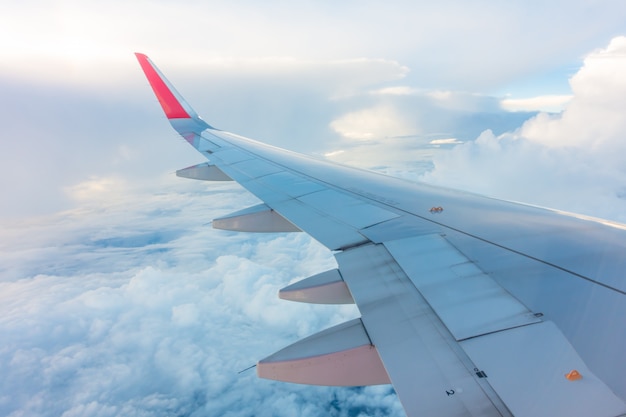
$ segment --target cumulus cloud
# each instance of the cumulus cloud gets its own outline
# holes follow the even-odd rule
[[[330,127],[346,139],[379,140],[390,137],[441,134],[445,136],[453,136],[463,140],[473,138],[487,127],[503,132],[520,125],[522,121],[529,117],[529,113],[513,113],[505,111],[497,98],[485,95],[457,91],[421,90],[402,85],[371,90],[364,90],[360,96],[345,99],[351,109],[362,107],[362,109],[349,111],[331,122]]]
[[[624,214],[626,206],[626,173],[622,159],[626,146],[626,122],[623,115],[626,110],[626,83],[621,75],[626,71],[626,37],[613,38],[608,47],[590,53],[585,59],[582,67],[570,80],[573,97],[563,112],[557,114],[541,113],[525,122],[518,130],[498,135],[486,130],[476,141],[468,142],[445,154],[436,155],[434,169],[422,178],[428,182],[460,188],[508,199],[528,202],[626,222]]]
[[[158,184],[123,200],[85,200],[82,208],[20,224],[5,224],[2,243],[0,298],[0,414],[8,416],[141,416],[170,414],[196,416],[220,415],[303,416],[402,415],[401,407],[389,387],[345,389],[291,385],[257,379],[254,370],[238,373],[263,357],[306,335],[357,316],[356,308],[307,305],[278,300],[277,290],[293,281],[335,266],[331,253],[304,234],[262,235],[237,234],[212,229],[205,224],[212,218],[256,202],[234,184],[205,185],[177,180]]]
[[[490,128],[500,134],[520,126],[529,117],[536,113],[506,111],[501,107],[499,99],[481,94],[443,90],[428,90],[413,88],[403,84],[375,89],[366,89],[361,94],[341,99],[344,106],[350,110],[335,118],[329,125],[341,138],[332,145],[332,150],[324,154],[330,159],[352,165],[376,170],[396,176],[415,178],[416,174],[431,169],[433,156],[449,149],[453,145],[473,139],[486,129]]]
[[[330,124],[331,128],[343,137],[349,139],[366,140],[376,139],[387,136],[405,136],[415,133],[415,128],[405,121],[397,111],[389,106],[380,105],[376,107],[351,112],[342,116],[335,120]]]
[[[587,56],[581,69],[571,78],[570,83],[574,96],[564,112],[555,116],[542,114],[525,124],[519,134],[528,139],[549,146],[557,147],[598,148],[605,146],[611,148],[625,142],[626,121],[623,117],[626,99],[626,82],[622,76],[626,68],[626,37],[618,37],[613,39],[606,48],[596,51]]]

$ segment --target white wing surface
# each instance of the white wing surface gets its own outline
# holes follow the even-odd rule
[[[145,55],[135,54],[172,126],[210,162],[177,171],[178,176],[204,180],[235,180],[264,203],[215,220],[214,227],[249,232],[283,232],[304,231],[333,251],[339,268],[321,273],[280,290],[280,298],[311,303],[356,303],[362,318],[334,327],[300,341],[259,362],[256,370],[261,377],[306,384],[347,385],[392,384],[408,416],[618,416],[626,412],[626,226],[396,179],[283,150],[213,128],[201,119]]]

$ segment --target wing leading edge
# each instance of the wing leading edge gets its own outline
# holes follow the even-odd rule
[[[626,365],[617,354],[607,360],[598,357],[601,344],[611,345],[609,352],[626,352],[625,300],[626,285],[621,272],[626,269],[626,228],[545,210],[399,180],[286,151],[216,129],[204,122],[145,55],[135,54],[171,125],[210,162],[178,171],[182,177],[206,180],[235,180],[265,203],[221,218],[214,225],[231,230],[262,232],[305,231],[335,253],[339,269],[324,272],[281,290],[281,297],[301,302],[332,303],[356,302],[362,318],[313,335],[259,362],[258,373],[263,377],[302,383],[333,385],[365,385],[392,382],[407,415],[494,416],[584,415],[613,416],[626,413]],[[585,302],[590,313],[582,318],[571,303]],[[597,331],[602,320],[617,323],[612,332]],[[566,290],[572,300],[563,303],[557,296]],[[579,253],[587,254],[586,262],[576,261]],[[588,267],[595,262],[599,266],[593,271]]]

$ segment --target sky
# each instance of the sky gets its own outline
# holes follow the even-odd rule
[[[212,125],[276,145],[397,176],[532,204],[626,222],[626,140],[626,4],[620,1],[469,2],[375,1],[318,2],[252,1],[8,1],[0,18],[0,97],[4,99],[0,121],[4,150],[0,155],[0,375],[0,414],[10,416],[321,416],[401,416],[403,410],[389,387],[347,388],[310,387],[258,380],[253,370],[237,373],[282,347],[312,333],[358,316],[355,307],[301,305],[277,299],[278,288],[335,266],[331,253],[304,234],[249,235],[212,230],[210,220],[258,202],[235,184],[214,184],[176,178],[175,170],[203,161],[169,126],[132,53],[146,52],[204,119]]]

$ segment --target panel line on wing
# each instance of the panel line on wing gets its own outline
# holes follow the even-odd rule
[[[444,238],[438,234],[432,234],[385,242],[385,246],[458,341],[503,330],[539,322],[542,320],[536,316],[529,309],[471,262]]]

